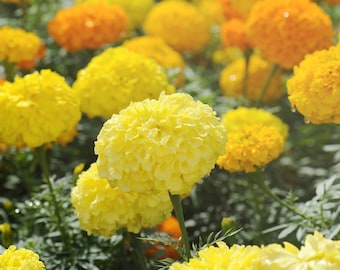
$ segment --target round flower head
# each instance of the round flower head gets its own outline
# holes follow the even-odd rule
[[[244,51],[250,48],[250,46],[245,29],[245,25],[244,21],[237,19],[232,19],[227,21],[222,24],[221,29],[220,35],[222,44],[225,47],[238,47],[242,50]]]
[[[210,246],[203,249],[198,252],[198,256],[190,259],[189,262],[180,263],[176,262],[170,266],[169,270],[191,270],[198,269],[213,270],[217,269],[230,270],[235,270],[256,269],[253,266],[260,252],[260,248],[256,246],[248,246],[234,245],[230,248],[223,242],[218,242],[217,246]]]
[[[224,155],[220,156],[216,162],[219,167],[231,172],[236,172],[245,171],[246,173],[255,172],[257,168],[261,168],[263,167],[279,156],[283,148],[284,142],[283,138],[276,128],[259,124],[255,125],[248,125],[244,126],[237,131],[228,134],[228,140],[225,147],[225,151]]]
[[[3,269],[27,270],[44,270],[45,268],[44,263],[39,260],[39,256],[37,254],[30,250],[24,248],[16,249],[16,247],[12,245],[6,250],[4,252],[0,257],[0,268]]]
[[[213,168],[218,155],[222,154],[225,143],[225,129],[210,106],[194,101],[189,94],[178,93],[170,95],[161,95],[157,101],[148,99],[141,102],[132,103],[118,114],[114,114],[103,126],[95,143],[95,152],[98,156],[98,165],[99,175],[108,179],[112,186],[118,185],[123,192],[139,192],[143,193],[168,191],[172,194],[187,195],[195,184]]]
[[[93,58],[87,66],[82,70],[78,72],[76,81],[73,85],[74,90],[77,92],[80,99],[81,108],[90,118],[95,117],[99,117],[110,118],[113,113],[117,113],[122,109],[128,106],[131,101],[140,101],[149,98],[157,98],[164,90],[167,94],[175,92],[175,88],[168,84],[167,77],[162,68],[153,60],[122,47],[116,47],[107,49],[99,55]]]
[[[331,19],[317,4],[313,3],[309,0],[265,0],[257,2],[251,11],[247,21],[247,31],[248,37],[253,46],[259,49],[265,58],[269,61],[289,69],[300,62],[306,54],[314,52],[314,51],[327,48],[332,45],[333,31]]]
[[[340,71],[340,47],[336,46],[325,50],[318,51],[306,56],[304,60],[299,65],[294,68],[294,75],[288,80],[287,86],[288,98],[294,111],[296,108],[300,113],[304,115],[307,121],[315,124],[328,123],[340,123],[340,79],[339,75]]]
[[[80,174],[76,186],[72,189],[71,196],[71,200],[80,223],[81,228],[91,234],[96,234],[104,236],[111,236],[115,234],[118,229],[125,228],[130,232],[138,233],[144,227],[153,227],[160,223],[171,215],[172,207],[168,192],[162,192],[155,194],[124,193],[117,187],[112,188],[109,184],[107,180],[99,177],[97,166],[94,162],[88,170]]]
[[[23,144],[29,147],[37,147],[43,144],[54,141],[63,133],[72,129],[78,122],[81,116],[78,98],[66,82],[64,78],[56,73],[49,70],[43,70],[40,72],[35,72],[22,77],[16,77],[13,83],[7,82],[0,86],[0,142],[6,143],[12,145]]]
[[[35,34],[31,32],[28,32],[22,29],[4,26],[0,28],[0,61],[4,61],[12,63],[17,63],[21,61],[29,61],[35,59],[41,46],[40,38]]]
[[[53,38],[57,44],[64,48],[66,51],[75,52],[84,49],[98,49],[106,44],[110,44],[118,41],[124,36],[127,25],[127,18],[125,12],[120,7],[103,3],[85,3],[75,6],[69,7],[59,11],[56,15],[48,24],[47,28],[49,33]]]
[[[154,3],[154,0],[74,0],[75,3],[96,3],[103,2],[119,6],[124,10],[128,17],[128,29],[131,31],[141,26],[144,21],[147,14],[152,7]]]
[[[226,66],[221,72],[219,81],[222,91],[225,96],[239,97],[243,95],[245,64],[245,59],[241,58]],[[256,55],[252,55],[249,62],[247,84],[246,97],[251,101],[257,101],[262,90],[263,85],[271,69],[271,64],[260,57]],[[269,86],[262,99],[263,103],[272,103],[280,99],[283,94],[283,85],[281,77],[282,73],[279,69],[271,79]]]
[[[204,48],[208,43],[210,39],[209,21],[199,11],[195,6],[187,2],[175,1],[171,1],[158,2],[147,15],[144,25],[144,29],[146,33],[152,36],[156,36],[162,38],[165,42],[178,51],[182,52],[184,51],[197,52]]]

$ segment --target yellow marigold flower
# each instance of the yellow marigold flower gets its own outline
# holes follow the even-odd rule
[[[45,268],[44,263],[39,260],[39,256],[37,254],[30,250],[24,248],[16,249],[16,247],[12,245],[1,255],[0,256],[0,268],[3,269],[27,270],[44,270]]]
[[[105,4],[106,3],[85,3],[75,6],[69,7],[59,11],[53,19],[48,24],[47,28],[49,33],[53,38],[57,44],[64,48],[66,51],[75,52],[84,49],[98,49],[106,44],[110,44],[116,42],[122,38],[126,32],[127,22],[125,11],[118,6]]]
[[[149,98],[157,98],[163,90],[168,94],[175,92],[175,88],[168,84],[167,77],[162,68],[153,60],[131,51],[123,47],[116,47],[107,49],[99,55],[93,58],[87,66],[78,72],[77,78],[73,86],[74,89],[78,94],[80,98],[81,109],[91,118],[98,117],[110,118],[113,113],[117,113],[122,109],[128,106],[131,101],[140,101]]]
[[[72,189],[71,200],[79,220],[81,228],[91,234],[96,234],[104,236],[111,236],[115,234],[118,229],[125,228],[131,232],[138,233],[144,227],[153,227],[160,223],[171,215],[172,207],[168,192],[163,192],[152,194],[124,193],[117,187],[112,188],[109,184],[107,180],[99,177],[97,166],[94,162],[88,170],[80,174],[76,186]]]
[[[245,29],[245,22],[241,20],[237,19],[232,19],[227,21],[222,24],[221,29],[220,36],[222,44],[225,47],[238,47],[244,51],[250,48],[250,46]]]
[[[293,245],[287,242],[282,246],[278,244],[272,244],[265,247],[261,252],[260,260],[261,270],[268,270],[275,269],[279,270],[292,269],[304,269],[317,270],[321,269],[328,270],[340,269],[340,241],[334,241],[324,238],[320,233],[316,232],[312,235],[307,235],[304,246],[299,249]]]
[[[332,39],[334,34],[331,19],[318,5],[308,0],[264,0],[256,3],[251,11],[247,21],[247,32],[249,40],[255,48],[258,48],[266,59],[283,67],[289,69],[303,60],[304,56],[317,50],[328,48],[332,45]]]
[[[294,112],[295,108],[306,117],[306,121],[316,124],[327,123],[340,123],[340,79],[339,75],[340,69],[340,46],[335,46],[325,50],[316,51],[312,54],[306,56],[304,60],[299,65],[294,68],[294,75],[288,80],[287,85],[288,97]]]
[[[253,266],[260,252],[260,248],[256,246],[233,245],[230,249],[224,242],[218,242],[217,246],[210,246],[199,251],[197,257],[192,258],[187,262],[182,263],[176,262],[170,266],[170,270],[192,270],[196,269],[213,270],[219,269],[228,270],[235,270],[256,269]]]
[[[218,156],[223,153],[223,148],[226,139],[225,130],[211,107],[193,99],[190,95],[182,93],[168,95],[161,95],[157,101],[148,99],[141,102],[132,103],[118,114],[114,114],[103,126],[95,143],[95,153],[99,156],[97,161],[100,176],[107,178],[112,186],[118,186],[123,192],[139,192],[143,193],[168,191],[172,194],[189,195],[192,186],[196,183],[212,169]]]
[[[123,43],[123,47],[124,47],[132,51],[143,55],[147,57],[155,59],[158,64],[167,69],[178,69],[177,75],[173,83],[177,86],[181,86],[184,81],[184,72],[185,62],[183,58],[180,53],[179,53],[164,42],[161,38],[148,36],[143,36],[141,37],[136,37],[132,39],[128,40]]]
[[[182,52],[185,51],[196,52],[204,48],[208,43],[210,39],[210,31],[209,23],[207,20],[194,5],[186,2],[176,1],[165,1],[156,4],[146,17],[144,25],[144,29],[149,35],[162,38],[165,42],[178,51]]]
[[[238,132],[243,126],[260,124],[266,126],[275,127],[279,132],[285,141],[288,135],[288,126],[278,117],[262,109],[254,108],[239,107],[236,109],[230,110],[222,115],[222,122],[226,128],[228,134],[234,132]]]
[[[245,71],[245,59],[241,58],[226,66],[221,72],[219,82],[223,94],[228,97],[239,97],[243,96],[244,79]],[[265,81],[271,69],[271,64],[257,55],[252,55],[249,62],[248,71],[247,86],[246,97],[251,101],[257,101],[262,90]],[[262,99],[263,103],[272,103],[278,100],[282,97],[284,91],[283,90],[282,74],[281,70],[277,70],[271,80],[269,86]]]
[[[39,37],[35,34],[31,32],[28,32],[22,29],[4,26],[0,28],[0,61],[4,61],[12,63],[17,63],[21,61],[28,60],[34,60],[40,48],[41,44]]]
[[[0,86],[0,142],[12,145],[23,144],[29,147],[37,147],[46,143],[54,141],[64,132],[69,130],[74,127],[79,120],[81,116],[79,101],[76,95],[68,85],[63,77],[49,70],[43,70],[40,72],[35,72],[22,77],[16,77],[13,83],[7,82]]]
[[[135,29],[141,26],[144,21],[147,14],[150,10],[154,4],[154,0],[74,0],[75,3],[85,3],[83,2],[91,3],[95,3],[104,2],[110,4],[118,5],[119,6],[124,10],[128,17],[128,28],[130,31]]]
[[[228,140],[225,147],[225,151],[224,155],[218,157],[216,164],[220,167],[230,172],[236,172],[245,171],[246,173],[255,172],[257,168],[261,168],[263,167],[279,156],[283,148],[284,142],[283,138],[276,128],[274,127],[259,124],[255,125],[243,126],[239,131],[228,134]]]

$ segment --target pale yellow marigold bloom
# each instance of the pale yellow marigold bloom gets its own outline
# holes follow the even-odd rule
[[[12,63],[17,63],[21,61],[34,60],[41,46],[41,42],[38,36],[32,32],[28,32],[22,29],[9,27],[8,26],[4,26],[0,28],[0,61],[4,61]]]
[[[221,88],[224,95],[228,97],[239,97],[243,96],[244,79],[245,71],[245,59],[241,58],[226,66],[221,72],[219,82]],[[254,102],[258,101],[260,95],[265,81],[271,69],[271,64],[267,61],[256,55],[252,55],[249,62],[248,71],[247,85],[246,98]],[[282,70],[277,70],[271,80],[267,89],[262,99],[263,103],[272,103],[279,100],[282,96],[284,91],[282,77]]]
[[[307,235],[304,246],[299,249],[293,245],[287,242],[282,246],[278,244],[271,244],[262,249],[259,269],[264,270],[270,270],[274,269],[276,270],[297,269],[320,270],[331,270],[340,269],[340,241],[335,241],[324,238],[320,233],[316,232],[312,235]]]
[[[50,70],[43,70],[40,72],[35,72],[22,77],[16,77],[13,83],[7,82],[0,86],[0,142],[12,145],[22,144],[31,147],[37,147],[49,142],[55,141],[61,134],[70,130],[77,124],[81,116],[78,97],[66,82],[65,78]]]
[[[232,245],[234,246],[229,247],[223,242],[218,242],[217,246],[211,246],[203,249],[198,252],[198,256],[190,259],[189,262],[180,263],[176,262],[170,266],[170,270],[193,270],[197,269],[208,270],[249,270],[256,269],[252,266],[258,257],[260,252],[260,248],[256,246]]]
[[[283,138],[276,128],[274,127],[259,124],[255,125],[243,126],[240,130],[228,134],[228,140],[225,147],[225,152],[223,155],[219,156],[216,163],[219,167],[231,172],[239,172],[243,171],[247,173],[255,172],[257,168],[262,168],[279,156],[283,148],[284,144]]]
[[[82,3],[86,2],[95,3],[103,2],[120,6],[126,13],[128,16],[128,29],[131,31],[141,26],[143,23],[147,14],[150,10],[154,4],[154,0],[74,0],[75,3]]]
[[[178,51],[182,52],[186,51],[195,52],[199,51],[207,45],[210,39],[210,28],[209,23],[205,16],[192,4],[175,0],[171,1],[158,2],[148,14],[145,20],[144,29],[148,35],[155,36],[162,38],[165,42]]]
[[[45,268],[44,264],[39,259],[39,255],[30,250],[24,248],[16,249],[16,247],[12,245],[1,255],[0,256],[0,269],[12,270],[44,270]]]
[[[238,132],[243,126],[247,125],[251,125],[262,124],[260,125],[275,127],[280,133],[284,140],[288,137],[288,125],[286,124],[278,117],[269,112],[265,111],[264,109],[254,108],[239,107],[229,111],[222,115],[222,122],[226,128],[228,134],[234,132]]]
[[[82,111],[90,118],[99,117],[110,118],[113,113],[117,113],[121,110],[128,106],[130,102],[143,100],[147,98],[158,98],[161,92],[165,91],[167,95],[175,92],[175,88],[168,83],[167,77],[160,65],[153,60],[120,46],[121,47],[110,48],[93,58],[86,67],[78,72],[76,80],[73,85],[73,88],[79,96]]]
[[[111,187],[106,179],[99,177],[97,166],[94,162],[88,170],[81,173],[78,180],[76,186],[72,189],[71,200],[80,223],[81,228],[91,234],[95,234],[105,236],[111,236],[115,234],[118,229],[125,228],[129,231],[136,233],[140,232],[143,227],[153,227],[162,222],[171,215],[172,207],[168,192],[163,192],[146,194],[130,193],[124,193],[117,187]]]
[[[182,93],[168,95],[161,95],[158,100],[150,99],[139,102],[132,103],[118,114],[114,114],[103,126],[95,143],[95,152],[98,156],[98,168],[100,176],[108,179],[112,186],[118,186],[123,192],[139,192],[143,193],[168,191],[172,194],[188,195],[194,184],[211,171],[218,156],[222,154],[226,139],[225,129],[211,107],[193,99],[190,95]]]
[[[254,47],[259,49],[265,58],[269,61],[289,69],[303,60],[305,55],[314,51],[327,48],[332,45],[332,40],[334,33],[330,16],[326,13],[316,4],[308,0],[264,0],[256,3],[251,11],[247,21],[247,34],[250,41]]]
[[[291,104],[293,112],[296,108],[301,114],[305,116],[307,122],[310,122],[315,124],[328,123],[340,123],[340,79],[339,75],[340,71],[340,46],[338,45],[325,50],[318,51],[306,56],[304,60],[299,65],[295,67],[293,76],[288,80],[287,85],[288,98]]]

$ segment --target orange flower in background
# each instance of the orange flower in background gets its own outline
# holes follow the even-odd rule
[[[64,48],[66,51],[75,52],[84,49],[98,49],[107,44],[111,44],[120,40],[125,35],[127,24],[127,17],[125,12],[120,7],[103,3],[85,3],[60,10],[52,20],[48,24],[47,28],[49,33],[53,38],[57,44]]]
[[[210,30],[209,23],[205,16],[199,11],[197,7],[190,3],[178,1],[166,1],[156,4],[154,7],[147,15],[144,25],[144,30],[148,35],[162,38],[165,42],[179,52],[189,51],[190,52],[197,52],[204,48],[208,43],[210,39]]]
[[[255,48],[258,48],[266,59],[288,69],[302,61],[305,55],[314,51],[330,47],[332,44],[332,39],[334,35],[331,19],[318,5],[307,0],[264,0],[255,4],[247,20],[246,29],[249,39]]]
[[[223,13],[226,20],[235,19],[246,19],[255,3],[259,1],[260,0],[241,0],[243,1],[237,0],[216,0],[222,7]]]
[[[244,51],[250,48],[250,46],[247,35],[245,29],[245,22],[239,19],[232,19],[227,21],[222,24],[221,29],[220,36],[222,44],[225,47],[237,47]]]
[[[228,20],[235,18],[239,19],[243,19],[243,17],[241,13],[237,10],[231,6],[231,0],[217,0],[221,6],[222,8],[222,12],[225,19]]]

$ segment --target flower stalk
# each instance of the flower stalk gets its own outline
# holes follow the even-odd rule
[[[268,88],[271,81],[275,74],[278,69],[279,66],[277,64],[273,63],[270,71],[264,83],[258,98],[257,103],[257,107],[260,107],[262,103],[263,98]]]

